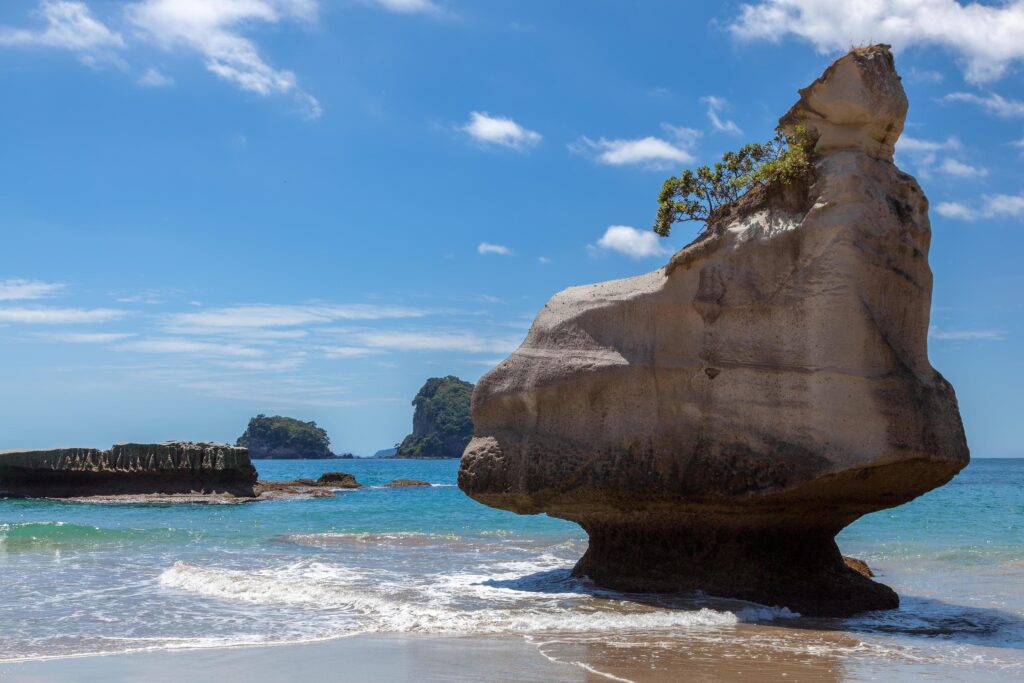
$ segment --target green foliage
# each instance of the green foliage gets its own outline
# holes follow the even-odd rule
[[[325,458],[331,455],[329,438],[325,430],[317,426],[316,422],[304,422],[290,417],[278,416],[269,417],[261,414],[249,420],[247,430],[238,438],[236,445],[249,448],[251,458]]]
[[[442,378],[429,378],[411,403],[415,408],[412,433],[397,446],[396,457],[459,457],[472,436],[473,428],[470,406],[473,385],[454,376],[449,376]]]
[[[694,170],[687,169],[679,177],[673,176],[666,180],[658,197],[659,206],[653,230],[661,236],[669,236],[673,223],[685,221],[707,222],[722,206],[735,201],[754,188],[779,184],[787,185],[807,175],[811,168],[811,157],[815,141],[804,126],[797,126],[791,134],[778,129],[775,137],[768,142],[747,144],[737,152],[728,152],[712,166],[701,166]]]

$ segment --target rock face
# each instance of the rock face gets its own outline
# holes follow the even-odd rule
[[[257,476],[246,449],[215,443],[169,442],[161,444],[118,444],[107,450],[72,448],[32,451],[0,451],[0,495],[19,497],[66,497],[124,495],[133,494],[228,493],[236,496],[251,497]]]
[[[525,514],[545,513],[580,523],[591,542],[575,571],[607,587],[638,591],[695,591],[790,607],[806,615],[843,615],[898,606],[896,593],[846,566],[833,538],[841,529],[866,513],[899,505],[949,481],[970,460],[953,387],[928,363],[927,344],[932,277],[927,260],[930,238],[927,200],[915,180],[893,165],[893,146],[902,130],[908,104],[887,45],[855,50],[830,66],[781,120],[783,126],[802,124],[817,137],[813,177],[798,185],[754,191],[718,215],[703,234],[657,271],[633,278],[568,289],[553,297],[539,314],[522,346],[480,381],[472,398],[475,435],[460,463],[459,487],[484,504]]]
[[[473,385],[454,376],[449,376],[442,378],[429,378],[413,400],[415,408],[413,420],[413,432],[397,447],[395,457],[456,458],[461,456],[473,433],[473,426],[470,405]]]

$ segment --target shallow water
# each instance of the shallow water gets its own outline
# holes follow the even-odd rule
[[[766,674],[792,666],[826,680],[888,679],[923,674],[935,679],[1018,680],[1024,676],[1024,460],[976,460],[949,485],[900,508],[863,518],[839,536],[842,551],[865,559],[902,597],[901,609],[844,620],[805,619],[780,609],[703,597],[631,595],[606,591],[571,577],[568,571],[586,548],[586,537],[576,525],[540,516],[522,517],[477,505],[454,487],[457,461],[285,461],[256,463],[263,479],[314,477],[327,470],[351,471],[366,487],[325,499],[275,501],[238,505],[97,504],[48,501],[0,501],[0,661],[136,651],[328,639],[360,633],[417,633],[463,635],[521,635],[551,658],[629,680],[668,674],[703,674],[729,660]],[[419,478],[436,484],[428,488],[382,488],[394,478]]]

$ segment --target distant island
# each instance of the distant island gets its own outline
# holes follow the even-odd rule
[[[469,403],[475,385],[450,375],[442,378],[429,378],[411,403],[415,406],[412,432],[396,447],[394,458],[460,458],[474,431]]]
[[[325,430],[312,421],[306,422],[294,418],[282,416],[268,416],[261,414],[249,420],[247,430],[236,440],[236,445],[248,448],[251,459],[325,459],[338,458],[349,459],[355,457],[350,453],[339,455],[333,454],[330,447],[330,440]]]

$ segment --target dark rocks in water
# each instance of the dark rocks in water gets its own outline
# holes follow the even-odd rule
[[[153,494],[228,494],[241,497],[253,497],[257,476],[246,449],[223,444],[176,441],[159,444],[118,444],[107,450],[74,448],[28,451],[7,451],[0,453],[0,495],[16,497],[52,497],[56,498]]]
[[[413,419],[413,432],[398,445],[394,458],[457,458],[461,456],[473,433],[473,427],[470,404],[473,385],[454,376],[449,376],[442,378],[429,378],[412,402],[415,407]]]
[[[463,491],[484,504],[524,514],[544,513],[579,523],[591,537],[588,550],[575,569],[601,585],[631,591],[692,591],[785,606],[807,615],[838,616],[898,606],[898,595],[845,563],[834,540],[837,533],[866,513],[897,506],[947,482],[970,461],[954,390],[928,360],[927,343],[933,277],[927,259],[931,235],[927,200],[917,183],[893,164],[893,147],[903,128],[908,103],[887,46],[858,48],[830,66],[780,122],[787,130],[803,124],[816,140],[810,179],[753,191],[720,212],[696,241],[673,256],[666,267],[638,277],[567,289],[548,301],[519,349],[479,381],[473,396],[474,438],[463,455],[458,482]]]
[[[359,488],[360,486],[353,474],[338,472],[327,472],[318,477],[317,484],[323,486],[330,486],[336,488]]]
[[[416,487],[431,486],[430,482],[412,479],[396,479],[384,485],[387,487]]]
[[[334,497],[332,491],[338,489],[356,489],[361,487],[353,474],[338,472],[326,472],[316,480],[305,478],[284,481],[260,480],[255,487],[256,494],[260,499],[285,498],[315,498]]]
[[[238,438],[236,445],[248,448],[252,459],[324,459],[333,457],[330,447],[330,440],[325,430],[321,428],[314,422],[307,422],[284,416],[267,416],[262,414],[250,419],[246,431]]]

